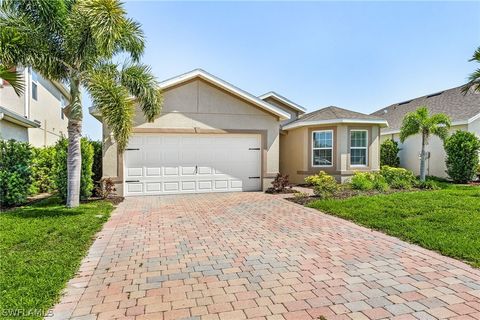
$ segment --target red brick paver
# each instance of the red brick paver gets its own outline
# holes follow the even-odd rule
[[[322,316],[328,319],[480,319],[480,272],[463,263],[340,219],[291,203],[279,197],[258,193],[216,194],[127,198],[115,211],[98,236],[75,278],[70,281],[61,302],[54,307],[52,319],[317,319]]]

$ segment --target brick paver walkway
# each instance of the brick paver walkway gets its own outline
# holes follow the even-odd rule
[[[460,262],[404,242],[292,203],[274,196],[258,193],[217,194],[128,198],[121,204],[107,223],[84,260],[77,276],[70,281],[62,301],[54,309],[55,319],[70,319],[275,319],[480,319],[480,272]]]

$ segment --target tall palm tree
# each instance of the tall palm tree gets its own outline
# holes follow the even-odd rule
[[[20,96],[24,91],[24,86],[23,77],[22,73],[19,72],[15,70],[11,67],[6,66],[0,63],[0,79],[7,81],[12,87],[17,95]]]
[[[156,80],[148,66],[138,63],[145,46],[143,33],[138,23],[129,18],[119,0],[2,0],[0,4],[0,61],[7,65],[15,65],[30,66],[48,79],[68,84],[70,92],[70,99],[63,111],[68,120],[68,182],[67,207],[76,207],[79,203],[80,177],[81,164],[80,141],[82,126],[82,112],[81,89],[84,88],[91,95],[93,104],[100,112],[105,122],[111,131],[121,153],[125,149],[132,129],[135,105],[139,105],[148,121],[152,121],[160,112],[162,104],[162,97]],[[128,57],[128,61],[120,65],[114,62]]]
[[[424,106],[417,108],[416,111],[407,113],[403,120],[400,132],[400,139],[402,143],[409,137],[417,134],[421,134],[422,139],[420,159],[420,180],[425,181],[426,172],[425,171],[425,162],[426,158],[425,147],[428,143],[429,137],[432,135],[436,135],[443,141],[448,137],[448,129],[450,128],[451,122],[450,118],[444,114],[435,114],[430,117],[428,109]]]
[[[480,91],[480,68],[479,68],[469,75],[468,79],[468,83],[463,86],[462,90],[465,95],[471,87],[472,88],[476,91]],[[480,64],[480,47],[478,47],[476,51],[474,53],[472,57],[469,61],[475,61]]]

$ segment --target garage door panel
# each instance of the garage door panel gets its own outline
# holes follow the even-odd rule
[[[164,167],[164,176],[168,176],[166,177],[173,176],[179,176],[179,167]]]
[[[259,178],[261,165],[260,135],[217,134],[213,135],[190,134],[186,135],[174,134],[137,134],[130,140],[129,149],[134,147],[139,150],[126,151],[125,162],[126,177],[138,181],[126,183],[125,195],[142,195],[209,192],[247,191],[260,190],[261,186]]]
[[[156,168],[154,167],[150,168],[146,168],[146,176],[151,177],[161,176],[161,168],[159,167]]]

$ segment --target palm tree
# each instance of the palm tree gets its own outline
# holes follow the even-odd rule
[[[10,67],[0,64],[0,79],[7,81],[12,87],[17,95],[19,96],[24,93],[24,88],[23,75],[19,72]]]
[[[430,116],[428,110],[425,106],[421,106],[416,111],[407,113],[403,120],[400,132],[400,139],[402,143],[410,136],[418,134],[421,134],[422,138],[421,152],[420,157],[420,180],[425,182],[425,155],[426,157],[425,147],[428,143],[429,137],[434,134],[444,141],[448,135],[448,130],[451,124],[450,118],[446,115],[441,113]]]
[[[76,207],[79,203],[80,175],[81,164],[80,141],[82,126],[82,112],[81,89],[83,88],[91,95],[93,104],[100,112],[107,126],[111,131],[121,153],[125,149],[133,126],[134,110],[136,104],[140,107],[148,121],[152,121],[159,115],[162,104],[162,97],[156,80],[148,66],[138,63],[145,46],[143,33],[138,23],[128,18],[120,0],[2,0],[0,4],[0,61],[6,65],[30,66],[45,77],[69,85],[70,97],[67,105],[63,111],[68,120],[68,182],[67,207]],[[121,65],[115,62],[127,58],[126,62]]]
[[[465,95],[467,93],[470,88],[472,88],[476,91],[480,91],[480,68],[476,70],[468,77],[468,83],[463,86],[462,91]],[[474,53],[472,57],[469,61],[475,61],[480,64],[480,47],[478,47],[476,51]]]

